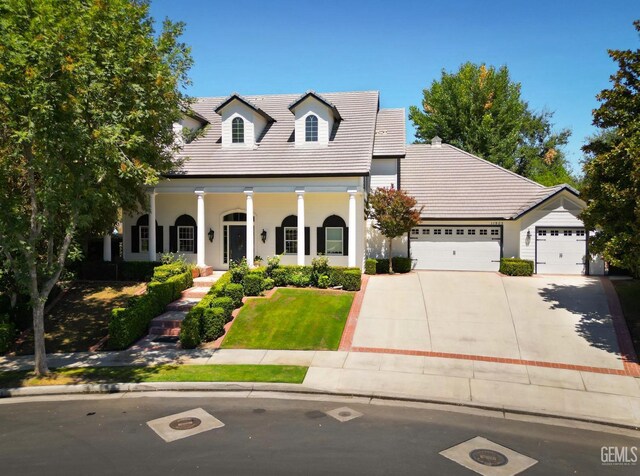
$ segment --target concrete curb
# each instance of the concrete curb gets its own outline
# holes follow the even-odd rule
[[[557,414],[500,405],[478,404],[461,401],[442,399],[409,397],[387,392],[346,391],[336,392],[315,389],[298,384],[243,382],[150,382],[145,383],[82,384],[78,385],[62,385],[0,389],[0,399],[23,397],[32,397],[99,394],[173,392],[212,392],[221,394],[239,392],[258,392],[262,398],[270,398],[269,393],[275,398],[285,395],[292,397],[317,396],[352,398],[361,398],[390,403],[394,402],[433,405],[439,406],[441,410],[460,408],[500,413],[504,418],[508,414],[545,419],[568,423],[572,422],[604,426],[623,430],[640,431],[640,426],[627,425],[614,420],[588,418],[572,414]]]

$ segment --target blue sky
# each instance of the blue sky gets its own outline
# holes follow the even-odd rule
[[[595,95],[609,84],[609,76],[617,69],[607,54],[607,49],[637,49],[640,42],[631,22],[640,17],[640,5],[637,0],[531,1],[393,1],[307,0],[290,1],[152,0],[151,15],[159,21],[165,17],[186,22],[187,29],[184,39],[191,46],[195,64],[191,72],[193,85],[188,92],[195,96],[223,96],[235,91],[244,94],[301,93],[307,90],[327,91],[380,90],[381,107],[407,107],[421,103],[423,89],[440,76],[441,70],[454,71],[465,61],[508,66],[513,80],[522,83],[522,96],[535,110],[545,108],[555,112],[554,119],[557,128],[568,127],[574,132],[566,152],[575,171],[579,170],[584,138],[596,131],[591,125],[591,110],[597,106]],[[413,141],[413,125],[407,121],[407,139]]]

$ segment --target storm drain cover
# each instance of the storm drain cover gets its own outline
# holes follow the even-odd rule
[[[363,414],[355,410],[348,407],[341,407],[324,413],[328,415],[341,422],[346,422],[362,416]]]
[[[200,419],[193,417],[188,417],[186,418],[180,418],[173,421],[169,423],[170,428],[177,430],[190,430],[197,427],[202,423]]]
[[[503,454],[497,451],[486,449],[475,449],[470,452],[469,456],[476,462],[486,466],[490,466],[494,467],[507,465],[509,459]]]

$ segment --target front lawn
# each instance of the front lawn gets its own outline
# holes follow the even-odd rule
[[[349,292],[283,288],[277,290],[271,298],[257,298],[248,300],[241,310],[222,344],[222,348],[271,349],[302,350],[337,350],[353,299],[355,294]]]
[[[66,368],[54,369],[47,377],[35,377],[30,371],[13,371],[0,373],[0,388],[11,388],[29,386],[85,384],[94,383],[167,382],[258,382],[281,383],[303,383],[308,367],[294,366],[268,365],[159,365],[144,367],[104,367]]]
[[[127,283],[82,282],[74,283],[60,301],[45,318],[45,339],[47,353],[87,351],[108,333],[108,322],[112,309],[122,306],[141,289],[141,283]],[[28,355],[33,354],[33,335],[30,331],[28,338],[17,346],[16,355]]]
[[[630,332],[634,347],[637,355],[640,355],[640,280],[612,280],[621,303],[623,313]]]

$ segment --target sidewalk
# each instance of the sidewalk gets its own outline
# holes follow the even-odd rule
[[[148,365],[167,363],[199,365],[210,364],[272,364],[310,366],[300,391],[317,390],[342,394],[422,400],[553,415],[640,427],[640,378],[572,370],[446,358],[378,353],[336,351],[232,350],[228,349],[182,351],[161,349],[112,352],[63,354],[50,354],[49,367]],[[31,356],[11,358],[0,358],[0,371],[30,369],[33,364]]]

